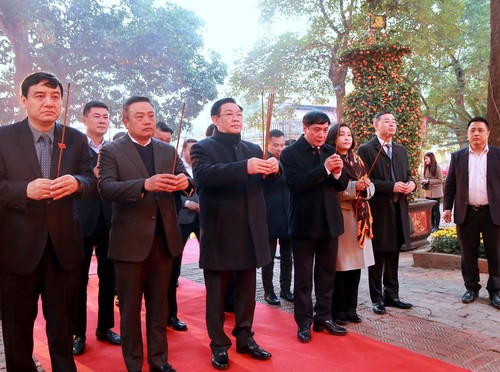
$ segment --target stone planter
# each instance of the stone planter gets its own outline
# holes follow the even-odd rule
[[[451,269],[461,269],[461,257],[457,255],[447,254],[441,253],[429,252],[425,250],[423,250],[412,253],[414,265],[416,267],[428,268]],[[481,273],[488,273],[487,259],[479,258],[479,268]]]
[[[424,199],[416,199],[415,202],[409,203],[409,210],[411,226],[411,246],[407,247],[403,243],[402,252],[419,248],[429,244],[427,239],[431,233],[431,211],[436,201]]]

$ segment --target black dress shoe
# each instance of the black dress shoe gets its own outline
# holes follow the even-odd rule
[[[254,342],[250,341],[245,345],[237,345],[236,349],[237,353],[242,354],[247,354],[251,357],[255,359],[262,360],[267,360],[271,358],[272,354],[263,349]]]
[[[264,299],[266,302],[272,305],[280,305],[281,303],[280,301],[274,292],[273,292],[269,294],[265,294]]]
[[[176,372],[176,370],[169,364],[159,367],[150,367],[150,372]]]
[[[490,291],[489,294],[490,302],[492,306],[498,309],[500,309],[500,291]]]
[[[330,334],[330,335],[334,335],[343,336],[347,334],[347,330],[343,327],[341,327],[337,325],[331,320],[326,320],[328,321],[321,321],[323,322],[315,321],[312,329],[316,332],[322,332],[323,330]]]
[[[342,326],[348,324],[348,321],[345,319],[339,318],[335,318],[334,320],[334,324],[335,323]]]
[[[297,334],[297,336],[298,340],[302,343],[307,343],[311,341],[311,337],[310,326],[306,326],[302,327],[299,327]]]
[[[217,369],[222,370],[228,369],[229,365],[229,358],[226,350],[217,349],[212,351],[212,357],[211,362],[213,367]]]
[[[85,349],[85,345],[86,337],[84,336],[76,336],[73,341],[73,355],[79,355],[84,353]]]
[[[352,323],[360,323],[362,322],[362,318],[357,314],[353,315],[355,316],[347,316],[347,320]]]
[[[288,290],[282,291],[284,290],[280,291],[280,297],[285,300],[289,302],[294,302],[294,297],[290,290]]]
[[[105,341],[109,342],[110,344],[117,345],[121,345],[121,337],[115,332],[110,329],[106,331],[101,331],[98,329],[96,329],[96,337],[98,340]]]
[[[462,297],[462,302],[466,304],[472,303],[478,296],[479,295],[479,291],[469,290],[468,289]]]
[[[402,301],[398,298],[394,299],[390,298],[385,298],[384,301],[385,306],[395,307],[401,309],[409,309],[413,307],[414,306],[410,303],[409,303]]]
[[[188,330],[188,328],[186,324],[180,320],[179,320],[177,316],[173,316],[168,318],[167,325],[169,327],[176,331],[180,331],[183,332]]]
[[[384,303],[380,302],[377,302],[372,304],[372,309],[375,314],[380,314],[378,315],[384,314],[388,313],[387,312],[385,308]]]

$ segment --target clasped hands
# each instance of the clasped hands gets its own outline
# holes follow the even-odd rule
[[[50,199],[57,200],[74,193],[79,189],[80,185],[77,179],[71,175],[64,175],[53,180],[45,178],[39,178],[30,182],[27,187],[27,196],[29,199],[36,200]]]
[[[325,168],[333,174],[337,174],[341,173],[343,166],[343,162],[339,155],[335,153],[327,158],[324,163]]]
[[[369,188],[371,183],[370,179],[366,177],[364,178],[362,178],[357,181],[356,182],[356,191],[363,191]]]
[[[279,163],[276,158],[273,157],[266,160],[254,157],[247,160],[247,174],[260,174],[267,175],[279,172]]]
[[[399,181],[394,184],[393,191],[395,193],[399,193],[408,194],[414,191],[416,187],[415,183],[412,181],[406,182],[404,182]]]
[[[170,174],[166,173],[158,174],[146,179],[144,183],[144,188],[146,191],[159,192],[172,192],[184,190],[189,187],[189,181],[185,174],[181,173],[177,175]]]

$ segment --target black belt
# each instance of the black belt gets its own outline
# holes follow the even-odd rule
[[[489,208],[489,205],[487,204],[485,205],[477,205],[479,206],[469,205],[469,206],[472,210],[477,211],[481,211]]]

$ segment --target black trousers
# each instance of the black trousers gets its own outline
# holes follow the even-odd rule
[[[338,238],[318,239],[308,239],[293,237],[291,238],[294,260],[294,317],[296,322],[299,327],[309,327],[313,320],[320,321],[331,320],[331,310],[332,298],[336,269],[336,261],[338,249]],[[314,307],[312,299],[313,278],[316,301]]]
[[[332,299],[332,318],[346,320],[346,319],[355,317],[357,314],[358,292],[361,274],[360,268],[355,270],[343,271],[338,271],[336,272],[334,289]]]
[[[488,264],[489,276],[486,287],[489,292],[500,290],[500,226],[494,225],[491,219],[489,208],[477,210],[469,206],[467,210],[466,218],[462,224],[457,226],[457,233],[461,249],[461,260],[462,274],[465,286],[468,289],[476,291],[480,289],[481,285],[479,284],[480,278],[478,263],[478,250],[480,243],[480,234],[482,234]]]
[[[440,204],[441,198],[427,198],[425,199],[437,201],[435,203],[431,211],[431,227],[434,228],[438,229],[440,224],[441,218],[440,208]]]
[[[180,277],[182,261],[182,252],[179,256],[175,257],[173,261],[172,272],[168,290],[168,295],[169,317],[177,317],[178,312],[177,297],[176,299],[177,289],[177,285],[179,277]],[[190,235],[193,231],[198,239],[200,235],[199,224],[199,218],[197,217],[193,223],[187,224],[180,224],[182,241],[184,247]]]
[[[72,270],[65,270],[60,266],[49,240],[39,264],[32,273],[25,275],[6,273],[1,273],[0,284],[1,313],[6,363],[7,371],[37,372],[37,369],[32,359],[33,351],[33,330],[38,311],[38,301],[41,296],[43,314],[46,321],[46,332],[51,362],[52,372],[67,372],[76,371],[72,350],[72,344],[76,305],[80,276],[80,266]]]
[[[256,299],[255,301],[256,283],[256,269],[232,271],[206,270],[205,268],[204,273],[206,292],[206,321],[208,333],[211,342],[210,346],[212,350],[227,350],[232,344],[230,339],[223,330],[225,317],[224,311],[226,296],[231,284],[234,284],[234,300],[235,324],[231,334],[236,337],[237,344],[244,345],[253,340],[253,333],[252,329]]]
[[[280,249],[280,287],[281,291],[290,291],[291,285],[293,260],[292,255],[291,243],[289,238],[285,238],[283,239],[279,239]],[[263,267],[262,268],[262,281],[265,294],[269,294],[274,292],[273,279],[274,267],[274,263],[277,247],[278,238],[269,239],[269,244],[272,258],[271,263]]]
[[[122,350],[127,370],[141,370],[143,362],[143,347],[141,327],[141,311],[143,296],[146,309],[146,330],[148,361],[150,367],[160,368],[168,363],[168,347],[166,334],[168,307],[167,293],[171,274],[173,258],[168,251],[166,239],[164,234],[156,234],[152,246],[150,253],[144,261],[138,262],[115,261],[115,268],[118,290],[120,314],[120,328],[122,344]]]
[[[94,247],[97,259],[97,272],[99,280],[98,303],[98,309],[97,330],[105,331],[114,327],[114,294],[115,282],[113,261],[108,258],[109,232],[104,223],[102,217],[100,217],[96,230],[91,236],[85,237],[83,239],[85,255],[84,261],[82,264],[81,278],[76,315],[76,322],[74,334],[77,336],[83,336],[86,334],[87,322],[87,289],[89,277],[89,270]]]
[[[398,273],[400,249],[404,241],[404,236],[400,209],[397,203],[395,205],[397,230],[394,238],[397,239],[397,251],[382,251],[374,250],[375,265],[368,267],[369,281],[369,286],[370,296],[372,303],[380,302],[384,303],[384,297],[387,298],[395,299],[399,298],[399,286]],[[375,241],[376,237],[373,238]]]

